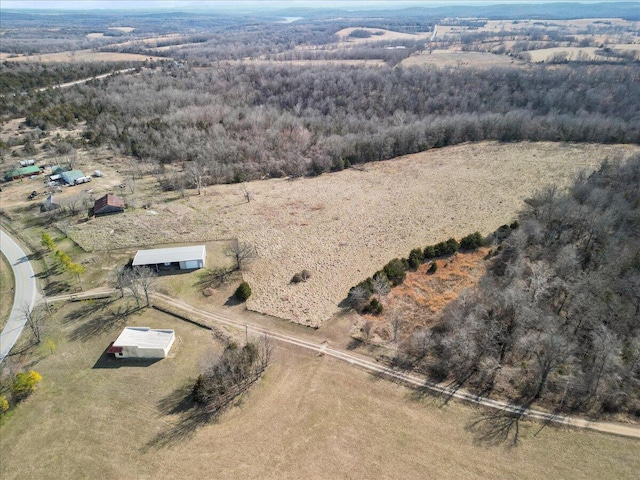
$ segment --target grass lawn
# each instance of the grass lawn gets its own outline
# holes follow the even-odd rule
[[[129,317],[128,321],[114,320],[98,302],[63,305],[49,327],[58,345],[53,353],[40,351],[33,367],[45,377],[40,387],[0,428],[0,479],[96,478],[117,477],[167,479],[184,478],[466,478],[632,478],[640,468],[637,442],[592,432],[545,428],[535,437],[539,424],[521,424],[521,443],[517,448],[481,445],[466,426],[478,416],[477,410],[455,402],[445,406],[434,398],[418,398],[413,391],[327,357],[278,346],[273,363],[262,380],[216,422],[201,424],[190,417],[182,400],[189,382],[195,377],[207,352],[219,350],[210,332],[151,310]],[[107,368],[115,363],[100,361],[104,351],[124,324],[174,328],[179,340],[171,357],[150,365]]]
[[[0,254],[0,331],[3,329],[7,322],[13,305],[14,289],[14,280],[13,271],[10,264],[4,255]]]

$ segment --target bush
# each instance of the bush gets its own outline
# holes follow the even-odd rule
[[[21,400],[29,396],[37,388],[37,384],[42,380],[42,376],[38,373],[32,370],[27,373],[17,373],[11,386],[11,391],[15,399]]]
[[[246,301],[251,295],[252,292],[250,287],[248,283],[243,281],[236,290],[235,293],[235,297],[242,302]]]
[[[436,272],[438,267],[437,268],[437,263],[434,261],[433,261],[430,266],[428,270],[427,271],[428,274],[432,274]]]
[[[382,305],[376,298],[372,298],[370,303],[365,306],[363,310],[363,313],[367,313],[375,315],[377,315],[381,314],[383,310],[383,306]]]
[[[296,273],[292,278],[290,282],[296,284],[302,282],[306,282],[311,276],[310,272],[308,270],[304,269],[300,273]]]
[[[436,254],[434,246],[428,246],[424,248],[423,254],[423,258],[424,260],[428,260],[436,257]]]
[[[411,250],[408,260],[408,264],[409,268],[414,269],[414,270],[418,268],[420,264],[421,264],[424,257],[422,250],[418,248],[414,248],[416,249]]]
[[[9,404],[7,398],[4,396],[0,396],[0,415],[1,415],[8,411],[9,407]]]
[[[468,235],[461,239],[460,248],[464,250],[474,250],[482,246],[483,242],[483,237],[479,232],[475,232]]]
[[[394,259],[385,266],[383,270],[386,276],[392,284],[394,286],[400,285],[404,281],[406,274],[403,263],[400,259]]]

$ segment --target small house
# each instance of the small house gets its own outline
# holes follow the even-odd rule
[[[175,334],[174,330],[168,329],[151,329],[147,327],[125,327],[119,336],[108,348],[107,352],[114,354],[116,358],[166,358],[175,340]]]
[[[145,250],[139,250],[136,254],[133,261],[132,266],[148,266],[156,271],[181,270],[194,270],[204,267],[206,258],[206,250],[204,245],[179,247]]]
[[[67,171],[60,173],[61,178],[66,184],[71,185],[75,185],[77,179],[85,177],[82,171],[78,170],[69,170],[71,171]]]
[[[33,165],[31,166],[27,166],[19,168],[15,168],[5,173],[5,179],[8,181],[41,174],[41,169],[37,166]]]
[[[93,212],[95,216],[101,215],[105,215],[119,213],[123,212],[125,208],[125,204],[124,199],[115,195],[111,193],[109,193],[96,200],[93,208]]]

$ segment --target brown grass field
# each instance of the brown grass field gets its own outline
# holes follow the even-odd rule
[[[601,56],[596,53],[601,48],[591,47],[555,47],[544,49],[532,50],[528,52],[531,56],[531,61],[536,63],[545,62],[551,60],[555,54],[567,53],[569,61],[576,60],[581,56],[583,56],[588,60],[595,60],[604,61],[609,59],[605,56]],[[640,50],[640,45],[613,45],[609,47],[614,50],[617,49],[628,51],[629,50]]]
[[[388,161],[367,164],[362,168],[298,180],[276,179],[245,184],[255,199],[247,204],[238,185],[219,185],[206,188],[206,195],[199,197],[190,191],[183,200],[175,194],[161,195],[151,189],[146,195],[156,199],[149,210],[137,209],[127,213],[69,226],[67,232],[83,249],[98,251],[109,249],[172,243],[236,238],[255,244],[260,258],[243,274],[254,290],[248,308],[307,325],[319,326],[335,313],[349,288],[373,273],[394,257],[406,256],[411,248],[424,246],[454,236],[458,238],[477,230],[485,234],[512,220],[522,205],[522,200],[547,184],[569,182],[579,170],[592,169],[606,158],[621,158],[640,151],[639,147],[580,144],[530,143],[504,144],[484,142],[433,150]],[[305,283],[290,285],[290,278],[303,269],[310,270],[312,277]]]
[[[14,278],[12,269],[10,264],[4,255],[0,254],[0,332],[4,328],[11,312],[14,293]]]
[[[145,61],[149,60],[156,61],[170,59],[167,57],[160,57],[128,53],[112,52],[96,52],[90,49],[84,49],[86,50],[68,51],[56,53],[13,57],[6,53],[0,53],[0,61],[15,62],[53,63],[66,62],[117,61]]]
[[[499,55],[482,52],[467,52],[447,50],[434,50],[431,52],[426,51],[410,56],[402,61],[401,65],[406,67],[415,66],[456,67],[490,68],[497,67],[519,66],[526,65],[526,62],[503,55]]]
[[[282,347],[276,349],[273,363],[261,381],[215,422],[197,423],[186,405],[180,403],[199,370],[202,358],[221,349],[209,332],[151,310],[130,317],[126,324],[175,329],[179,340],[168,358],[148,366],[122,366],[101,360],[103,351],[119,332],[123,323],[104,322],[102,309],[90,315],[91,304],[68,304],[56,313],[57,323],[49,326],[57,346],[54,352],[40,350],[33,366],[44,378],[38,390],[8,417],[0,428],[1,479],[115,478],[158,479],[192,478],[249,479],[347,478],[352,479],[389,478],[423,479],[496,478],[633,478],[640,467],[636,441],[591,432],[560,429],[527,422],[520,423],[520,444],[515,448],[503,444],[491,447],[479,441],[481,432],[468,430],[469,425],[480,418],[480,411],[458,403],[443,404],[442,400],[426,397],[397,384],[373,378],[365,372],[332,359]],[[85,309],[85,316],[74,315],[71,307]]]
[[[355,43],[367,43],[380,41],[403,40],[417,40],[431,37],[432,32],[424,32],[412,34],[376,28],[350,27],[338,31],[335,35],[339,37],[342,42]],[[382,32],[381,36],[375,34],[367,38],[359,38],[349,37],[349,36],[353,30],[364,30],[372,32]]]

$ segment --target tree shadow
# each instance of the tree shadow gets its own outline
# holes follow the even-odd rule
[[[186,384],[177,389],[166,397],[159,401],[157,407],[161,415],[180,415],[176,424],[161,432],[154,436],[142,449],[143,453],[153,450],[157,450],[175,445],[188,439],[193,437],[198,429],[211,423],[215,422],[218,417],[219,411],[205,408],[196,404],[191,398],[192,384]]]
[[[47,296],[53,296],[69,291],[71,285],[67,281],[63,281],[53,281],[44,287],[44,291]]]
[[[93,315],[88,320],[78,325],[69,333],[68,337],[70,341],[86,341],[97,335],[101,335],[118,327],[124,327],[127,319],[130,314],[139,310],[135,307],[131,309],[129,305],[121,305],[112,310],[106,310],[106,304],[111,302],[96,302],[96,305],[88,305],[80,309],[80,312],[72,312],[65,317],[64,322],[68,323],[82,319],[90,315]],[[103,314],[97,315],[94,314],[104,309],[105,310]]]
[[[484,412],[479,414],[467,424],[466,429],[474,434],[474,439],[475,443],[491,446],[496,446],[504,444],[514,447],[518,445],[520,432],[520,421],[524,416],[525,406],[514,411],[497,410],[489,412]]]
[[[224,306],[226,306],[231,307],[239,305],[245,302],[240,300],[235,296],[235,294],[230,295],[224,304]]]
[[[364,344],[361,340],[352,337],[347,346],[347,350],[352,351],[357,349]]]

